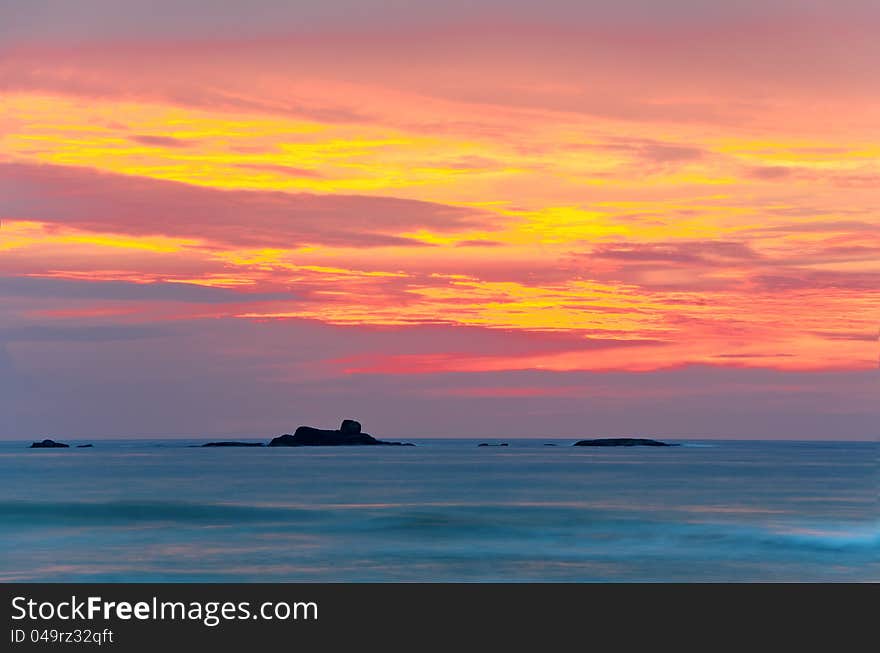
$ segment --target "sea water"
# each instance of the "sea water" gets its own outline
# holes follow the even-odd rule
[[[0,442],[0,581],[577,581],[880,581],[879,444],[874,442],[679,441],[682,447],[572,448],[573,440],[509,440],[508,447],[478,447],[479,440],[411,440],[417,447],[199,448],[203,440],[95,440],[89,449],[31,450],[26,442]]]

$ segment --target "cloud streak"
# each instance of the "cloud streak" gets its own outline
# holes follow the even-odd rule
[[[423,242],[395,234],[426,228],[441,231],[462,229],[479,224],[482,211],[411,200],[341,195],[327,196],[270,192],[217,190],[137,177],[130,177],[64,167],[0,163],[0,215],[11,218],[58,223],[90,230],[142,236],[159,235],[198,239],[244,247],[289,248],[318,244],[360,248],[396,246],[425,246]],[[247,221],[247,228],[240,227],[243,216]]]

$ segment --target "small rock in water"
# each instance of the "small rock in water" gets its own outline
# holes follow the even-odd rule
[[[69,448],[68,444],[61,443],[50,439],[45,439],[40,442],[33,442],[30,448]]]
[[[640,438],[603,438],[599,439],[582,440],[577,442],[572,446],[602,446],[606,447],[611,446],[657,446],[664,447],[677,445],[650,439]]]
[[[217,442],[211,442],[201,445],[201,447],[261,447],[265,446],[262,442],[257,442],[224,441],[219,441]]]
[[[368,434],[361,431],[361,424],[354,420],[345,419],[341,424],[340,429],[336,430],[320,429],[308,426],[299,426],[293,435],[285,434],[272,439],[268,446],[272,447],[289,446],[336,446],[379,445],[416,446],[410,443],[391,442],[379,440]]]

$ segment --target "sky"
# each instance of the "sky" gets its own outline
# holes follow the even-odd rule
[[[878,356],[880,294],[880,4],[866,1],[694,0],[407,2],[380,0],[283,1],[0,0],[0,438],[215,436],[271,437],[305,423],[328,428],[353,417],[379,437],[591,437],[637,435],[700,438],[871,439],[880,435]]]

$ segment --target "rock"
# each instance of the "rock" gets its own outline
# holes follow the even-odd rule
[[[272,447],[285,446],[337,446],[378,445],[416,446],[412,444],[406,443],[381,441],[368,434],[361,431],[361,425],[355,420],[343,420],[340,430],[328,430],[305,426],[298,427],[293,435],[285,434],[272,439],[268,446]]]
[[[61,443],[50,439],[45,439],[40,442],[33,442],[30,448],[69,448],[68,444]]]
[[[259,442],[224,441],[219,441],[217,442],[211,442],[201,445],[201,447],[261,447],[265,446],[263,443]]]
[[[492,443],[481,443],[477,446],[480,447],[505,447],[509,446],[508,443],[502,443],[498,444]]]
[[[604,438],[600,439],[595,439],[583,440],[576,442],[573,446],[665,446],[679,446],[676,445],[650,439],[638,438]]]
[[[77,445],[77,448],[92,448],[93,446],[93,444],[92,444],[88,443],[90,444],[85,444]]]
[[[555,447],[558,445],[554,443],[544,443],[543,447],[544,446],[549,447]]]

